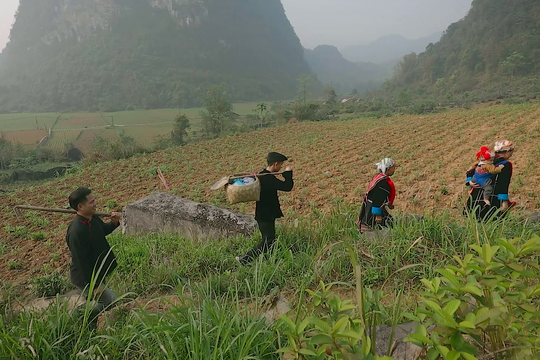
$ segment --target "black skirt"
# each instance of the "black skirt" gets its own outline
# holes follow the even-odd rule
[[[386,207],[382,207],[382,221],[379,223],[376,222],[376,215],[372,213],[372,209],[373,205],[367,198],[365,198],[362,205],[359,218],[361,224],[360,228],[361,232],[368,230],[380,229],[392,226],[392,221],[393,219],[390,213],[387,211]]]
[[[500,201],[496,195],[492,196],[490,200],[491,205],[487,205],[484,200],[484,190],[480,188],[476,188],[471,191],[467,200],[466,207],[464,210],[464,214],[467,216],[470,214],[475,214],[476,219],[480,222],[483,222],[491,219],[492,220],[501,219],[506,217],[508,212],[508,208],[506,211],[501,211],[502,201]]]

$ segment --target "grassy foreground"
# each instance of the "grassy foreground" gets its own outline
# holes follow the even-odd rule
[[[120,263],[110,285],[119,294],[124,296],[119,305],[97,330],[92,330],[62,304],[51,305],[45,312],[11,313],[12,296],[8,283],[3,286],[0,325],[0,359],[280,359],[282,355],[276,351],[291,342],[284,323],[275,318],[265,319],[263,315],[279,296],[285,296],[293,309],[291,313],[293,320],[303,314],[311,314],[316,306],[316,296],[305,294],[306,289],[316,290],[321,282],[335,284],[336,292],[343,298],[353,298],[357,282],[350,251],[354,248],[364,287],[382,290],[383,296],[375,302],[381,306],[370,311],[377,312],[372,325],[405,322],[404,312],[416,313],[422,278],[434,278],[437,269],[455,262],[453,256],[461,256],[470,251],[469,245],[491,243],[499,238],[529,238],[540,230],[538,226],[513,218],[503,223],[491,223],[481,226],[472,220],[451,218],[447,215],[429,215],[423,219],[403,219],[383,238],[366,239],[354,229],[355,210],[342,205],[330,216],[311,217],[282,227],[278,246],[268,260],[260,259],[250,267],[239,267],[233,256],[243,253],[258,240],[241,238],[202,243],[181,238],[152,236],[141,238],[113,235],[111,241]]]

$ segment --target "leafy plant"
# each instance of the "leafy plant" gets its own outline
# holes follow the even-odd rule
[[[46,237],[45,233],[41,232],[33,232],[29,235],[32,240],[36,241],[40,241],[45,239]]]
[[[10,225],[5,225],[4,229],[7,233],[11,234],[16,238],[27,238],[29,234],[28,229],[24,226],[18,226],[14,227]]]
[[[330,290],[332,285],[327,286],[321,281],[319,291],[305,290],[311,295],[314,307],[311,315],[299,318],[301,308],[298,309],[296,322],[283,314],[280,318],[286,329],[285,334],[288,339],[288,345],[281,348],[279,352],[292,355],[295,359],[326,359],[328,355],[336,359],[370,359],[392,359],[388,357],[380,357],[375,355],[376,329],[377,322],[381,315],[388,317],[380,301],[383,293],[363,287],[360,268],[353,248],[348,246],[355,272],[357,305],[350,300],[342,300]],[[394,315],[396,322],[398,317]]]
[[[12,259],[12,260],[9,261],[7,266],[8,268],[8,270],[19,270],[23,269],[23,266],[20,261]]]
[[[522,241],[519,237],[511,240],[502,239],[493,245],[488,243],[469,246],[474,252],[461,257],[453,256],[457,264],[437,271],[440,276],[421,280],[427,290],[422,294],[422,304],[418,309],[416,315],[406,314],[409,319],[423,323],[407,340],[425,348],[429,359],[457,359],[461,357],[468,360],[476,359],[481,352],[498,358],[502,356],[511,359],[528,359],[537,358],[540,354],[540,309],[540,269],[537,255],[540,250],[540,237],[534,235],[529,241]]]
[[[66,278],[62,276],[59,272],[55,271],[50,274],[40,277],[33,279],[34,287],[34,291],[37,296],[41,296],[50,297],[65,292],[69,284]]]

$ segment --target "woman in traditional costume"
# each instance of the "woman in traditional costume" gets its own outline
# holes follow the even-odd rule
[[[494,147],[495,155],[494,166],[504,165],[501,172],[497,174],[493,174],[494,191],[490,201],[490,205],[487,205],[484,201],[483,189],[470,180],[470,173],[467,174],[468,178],[468,183],[471,187],[466,207],[466,212],[470,214],[474,213],[479,221],[484,221],[490,219],[494,216],[497,218],[504,218],[507,214],[509,209],[516,204],[509,200],[509,188],[513,172],[513,164],[508,160],[512,157],[514,150],[514,145],[511,141],[505,140],[496,142]]]
[[[362,233],[367,230],[380,229],[384,227],[390,227],[392,224],[392,217],[386,208],[393,209],[396,192],[394,184],[390,177],[395,173],[395,161],[389,158],[385,158],[376,164],[379,173],[371,180],[368,190],[364,198],[357,224],[359,226]]]

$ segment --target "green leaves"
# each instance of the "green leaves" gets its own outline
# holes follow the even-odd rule
[[[457,359],[476,360],[480,348],[493,352],[512,346],[520,347],[526,344],[534,344],[539,348],[538,335],[538,326],[533,324],[540,324],[540,312],[537,307],[540,302],[540,273],[536,255],[540,250],[540,238],[536,236],[525,242],[518,239],[500,240],[498,244],[469,245],[476,254],[466,254],[462,259],[454,255],[454,259],[458,265],[436,270],[442,276],[430,280],[421,279],[426,289],[421,300],[422,304],[416,314],[404,314],[407,318],[424,323],[407,340],[427,349],[427,359]],[[442,281],[446,285],[440,288],[436,285]]]

